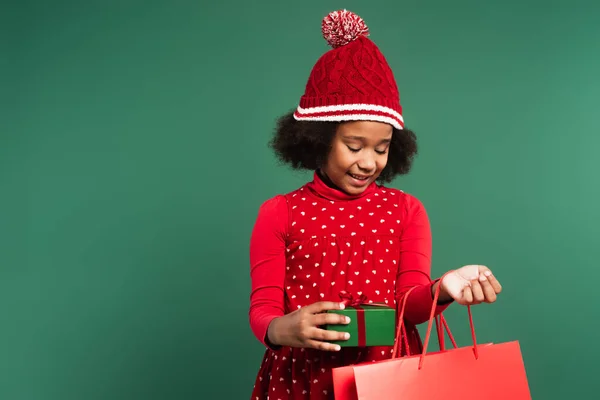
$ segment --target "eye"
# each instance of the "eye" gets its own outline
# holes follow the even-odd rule
[[[360,147],[359,149],[353,148],[349,146],[347,146],[350,151],[354,153],[355,153],[360,151]]]
[[[387,148],[386,150],[380,151],[376,150],[376,153],[382,155],[386,154],[387,152]]]

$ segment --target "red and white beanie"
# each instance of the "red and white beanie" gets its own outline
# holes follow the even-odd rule
[[[322,55],[313,67],[299,104],[294,114],[295,119],[301,121],[345,121],[368,120],[388,123],[398,129],[403,129],[404,124],[397,85],[392,71],[383,55],[375,44],[368,38],[369,30],[362,18],[346,9],[329,13],[322,21],[322,35],[333,49]]]

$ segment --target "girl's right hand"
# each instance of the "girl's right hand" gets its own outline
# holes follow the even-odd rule
[[[349,340],[349,333],[325,330],[318,327],[328,324],[348,324],[351,318],[339,314],[329,313],[325,313],[325,311],[332,310],[343,310],[345,307],[343,303],[322,301],[312,304],[294,311],[284,316],[273,319],[269,326],[267,333],[268,339],[273,345],[306,348],[312,348],[327,351],[338,351],[342,348],[338,344],[327,343],[331,341]]]

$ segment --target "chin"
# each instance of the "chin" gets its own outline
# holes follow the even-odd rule
[[[365,190],[365,188],[358,188],[352,187],[348,189],[347,192],[348,193],[352,195],[358,195],[364,192]]]
[[[358,187],[350,184],[346,184],[343,188],[345,192],[346,192],[349,194],[356,195],[360,194],[366,190],[369,185],[367,185],[363,187]]]

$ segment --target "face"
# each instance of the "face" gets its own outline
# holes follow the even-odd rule
[[[333,139],[331,149],[326,163],[322,168],[322,172],[338,187],[347,193],[353,195],[362,193],[371,183],[375,181],[387,164],[389,146],[391,141],[393,130],[391,125],[379,122],[365,121],[353,121],[340,124]]]

